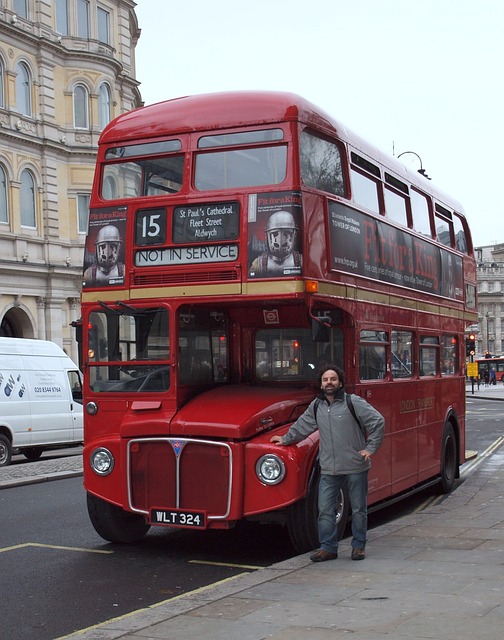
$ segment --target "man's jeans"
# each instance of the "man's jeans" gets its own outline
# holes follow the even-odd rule
[[[352,512],[352,548],[365,548],[367,531],[367,504],[368,482],[368,471],[344,475],[320,475],[318,505],[319,509],[318,522],[318,529],[320,548],[334,554],[338,551],[338,538],[335,508],[337,497],[345,481],[348,492],[348,496]]]

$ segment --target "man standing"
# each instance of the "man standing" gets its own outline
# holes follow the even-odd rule
[[[352,514],[352,560],[364,560],[367,531],[367,508],[368,474],[371,463],[370,458],[379,448],[383,439],[385,422],[383,416],[360,396],[351,396],[351,405],[344,390],[344,371],[333,365],[328,365],[321,372],[319,381],[321,390],[320,396],[314,400],[284,436],[272,436],[271,442],[281,445],[290,445],[301,441],[318,429],[320,434],[319,457],[321,472],[318,505],[318,530],[320,546],[309,558],[314,563],[338,558],[338,538],[335,506],[338,495],[344,483],[346,483]]]

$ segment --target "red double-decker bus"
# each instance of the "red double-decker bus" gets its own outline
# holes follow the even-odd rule
[[[144,107],[116,118],[101,134],[91,204],[85,258],[82,298],[85,427],[84,476],[90,518],[97,532],[108,541],[136,541],[153,525],[199,529],[228,529],[243,519],[284,522],[296,549],[301,552],[317,547],[318,434],[290,448],[272,445],[271,435],[284,433],[316,395],[316,374],[322,364],[335,363],[346,371],[346,389],[369,400],[386,418],[386,436],[370,473],[369,505],[377,505],[431,482],[449,492],[465,459],[465,327],[476,322],[476,274],[471,237],[461,206],[422,176],[375,149],[318,108],[296,95],[271,92],[237,92],[186,97]],[[344,492],[336,507],[342,531],[349,513]]]

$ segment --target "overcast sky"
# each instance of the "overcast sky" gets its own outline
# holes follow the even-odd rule
[[[219,91],[253,89],[292,91],[310,100],[351,129],[391,155],[414,150],[434,183],[462,203],[471,228],[475,246],[504,242],[504,204],[498,200],[503,191],[504,115],[504,2],[500,0],[328,0],[190,0],[181,3],[170,0],[137,0],[137,13],[141,35],[136,51],[137,77],[144,102],[148,104],[185,95]],[[410,166],[419,168],[417,157],[409,153],[401,159]]]

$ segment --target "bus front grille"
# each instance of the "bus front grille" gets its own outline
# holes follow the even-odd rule
[[[209,520],[226,518],[229,513],[231,489],[232,465],[232,451],[228,444],[183,438],[157,438],[131,440],[128,445],[128,487],[130,508],[135,511],[147,514],[152,507],[205,511]]]

